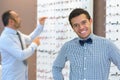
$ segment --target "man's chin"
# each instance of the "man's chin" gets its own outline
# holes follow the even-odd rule
[[[80,38],[85,39],[90,35],[79,35]]]

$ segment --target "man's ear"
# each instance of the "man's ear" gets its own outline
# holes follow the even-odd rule
[[[10,19],[8,21],[8,25],[13,25],[14,24],[14,20]]]
[[[9,23],[13,23],[15,22],[11,19],[9,19]]]
[[[90,23],[94,22],[92,21],[94,20],[90,19]]]

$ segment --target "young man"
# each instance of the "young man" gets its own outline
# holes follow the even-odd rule
[[[70,13],[69,18],[70,26],[71,24],[72,28],[78,36],[78,37],[72,40],[65,43],[62,47],[55,61],[54,62],[52,72],[53,70],[53,74],[54,80],[64,80],[64,78],[62,74],[62,69],[64,68],[66,60],[70,62],[70,71],[69,80],[108,80],[108,78],[110,67],[111,62],[113,62],[120,70],[120,52],[119,50],[113,43],[106,39],[105,38],[94,35],[91,30],[92,20],[89,14],[86,10],[80,8],[76,8],[78,9],[75,9]]]
[[[39,23],[40,23],[30,35],[26,35],[22,33],[18,30],[21,25],[21,20],[19,16],[16,12],[12,10],[7,10],[9,11],[4,12],[2,16],[2,20],[5,27],[4,28],[3,32],[1,33],[0,40],[0,51],[2,59],[2,80],[28,80],[28,71],[27,71],[28,69],[26,59],[30,57],[33,54],[37,47],[40,43],[40,39],[37,37],[43,29],[43,26],[46,18],[44,17],[40,18]],[[26,46],[29,44],[29,45],[27,48]]]

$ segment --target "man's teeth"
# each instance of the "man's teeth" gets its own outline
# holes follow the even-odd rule
[[[85,33],[87,31],[83,31],[80,33]]]

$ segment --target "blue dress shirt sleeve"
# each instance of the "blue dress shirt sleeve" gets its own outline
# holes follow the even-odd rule
[[[116,45],[111,42],[108,44],[108,48],[110,59],[118,68],[120,71],[120,51],[116,46]]]
[[[2,41],[0,45],[2,46],[1,49],[6,51],[3,53],[7,53],[6,52],[13,56],[14,57],[19,60],[24,60],[32,55],[37,47],[38,46],[34,43],[33,43],[27,48],[23,50],[19,48],[22,48],[20,47],[19,47],[18,42],[16,40],[6,36],[7,37],[3,36],[5,37],[0,40]]]
[[[62,74],[62,69],[64,68],[65,64],[65,63],[67,60],[66,54],[67,50],[65,44],[61,49],[57,57],[54,62],[52,69],[53,75],[54,80],[64,80],[64,78]]]
[[[25,40],[25,42],[27,45],[32,44],[30,43],[34,40],[32,39],[35,39],[35,37],[40,36],[39,35],[43,30],[44,27],[40,24],[38,24],[38,27],[37,25],[33,32],[28,35],[23,34],[21,33]],[[38,36],[36,36],[36,35],[37,35]]]

